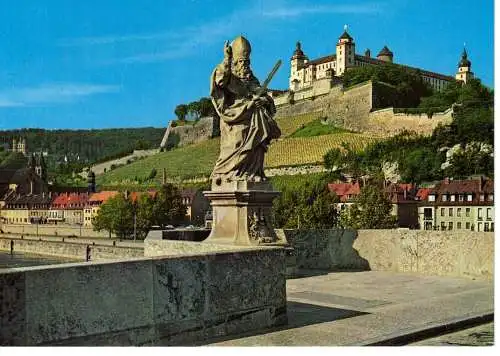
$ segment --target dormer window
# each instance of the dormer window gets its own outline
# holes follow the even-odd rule
[[[472,202],[472,194],[467,194],[467,200],[468,202]]]
[[[452,202],[455,202],[455,196],[453,193],[450,197],[450,201]]]
[[[428,197],[428,201],[430,202],[434,202],[436,197],[434,194],[430,194]]]
[[[447,197],[446,193],[445,195],[444,193],[442,196],[442,201],[445,202],[448,200]]]
[[[458,198],[459,202],[463,202],[464,200],[464,195],[460,194],[459,196],[458,194]]]
[[[485,195],[484,194],[480,194],[480,196],[479,197],[481,202],[484,202],[485,200]]]
[[[495,200],[494,199],[493,194],[489,194],[488,196],[488,200],[491,201]]]

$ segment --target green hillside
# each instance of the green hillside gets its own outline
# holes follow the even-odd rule
[[[143,127],[145,128],[129,128],[82,130],[52,130],[38,129],[0,130],[0,145],[8,144],[10,146],[12,142],[12,138],[24,137],[27,141],[28,151],[33,152],[44,151],[48,152],[47,161],[50,168],[67,157],[69,162],[92,163],[99,161],[107,160],[131,151],[134,149],[142,149],[155,148],[159,147],[162,138],[165,131],[164,128]]]
[[[162,172],[164,167],[168,178],[175,179],[184,179],[209,176],[212,170],[219,153],[219,137],[207,141],[157,154],[114,169],[98,177],[97,181],[99,185],[113,186],[133,183],[139,181],[143,184],[160,183],[162,178]],[[311,137],[285,138],[272,143],[266,156],[265,164],[266,168],[286,166],[293,166],[311,164],[321,164],[325,153],[330,149],[338,147],[345,142],[357,149],[363,149],[368,143],[376,141],[370,136],[354,133],[341,133]],[[144,182],[154,168],[158,172],[152,181]]]
[[[114,185],[133,182],[137,178],[142,179],[147,178],[154,167],[157,171],[156,181],[161,182],[163,168],[165,168],[168,177],[192,178],[198,176],[208,176],[212,170],[219,153],[219,137],[196,144],[179,148],[169,151],[159,153],[153,156],[138,160],[130,164],[120,167],[108,172],[101,176],[97,177],[97,183],[103,185]]]

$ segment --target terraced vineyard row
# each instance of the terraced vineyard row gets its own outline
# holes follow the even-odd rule
[[[310,137],[288,138],[274,142],[270,147],[266,157],[265,166],[270,167],[298,165],[305,164],[322,163],[324,154],[329,150],[340,146],[344,141],[356,150],[360,150],[370,143],[376,141],[376,138],[362,134],[350,133],[342,133],[340,134],[334,134]]]
[[[136,178],[141,179],[147,178],[154,167],[157,171],[156,182],[161,182],[163,168],[166,168],[167,177],[180,179],[208,176],[212,170],[219,153],[220,138],[216,138],[196,144],[157,154],[118,168],[97,177],[97,183],[101,185],[113,185],[128,184],[134,182]],[[377,139],[363,134],[349,133],[339,133],[335,134],[310,137],[286,138],[272,143],[266,156],[265,167],[292,166],[306,164],[321,164],[324,154],[331,148],[339,147],[343,141],[359,150]]]
[[[301,125],[306,125],[311,122],[317,119],[321,116],[321,112],[316,112],[310,113],[294,116],[288,117],[282,117],[275,119],[282,132],[282,137],[286,137],[292,134],[297,130],[303,126]]]
[[[142,179],[148,176],[154,167],[157,171],[156,181],[160,182],[162,177],[163,168],[165,168],[168,177],[179,177],[184,178],[202,176],[208,176],[211,172],[219,154],[220,140],[216,138],[196,144],[179,148],[171,151],[164,152],[139,160],[127,165],[112,170],[97,178],[97,183],[109,185],[119,184],[133,181],[137,177]]]

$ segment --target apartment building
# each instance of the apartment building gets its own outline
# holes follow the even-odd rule
[[[419,228],[425,230],[460,230],[481,231],[485,232],[494,231],[494,181],[483,177],[476,177],[476,178],[464,180],[456,180],[446,179],[437,184],[434,188],[423,188],[418,191],[417,196],[420,200],[418,211]]]

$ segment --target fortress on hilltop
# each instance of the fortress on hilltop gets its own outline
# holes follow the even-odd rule
[[[335,53],[322,57],[310,60],[305,53],[300,42],[298,42],[290,60],[289,86],[287,90],[268,90],[277,107],[276,117],[291,118],[308,113],[316,113],[325,122],[354,131],[368,133],[378,136],[390,136],[405,130],[411,130],[428,136],[440,124],[447,124],[452,120],[453,108],[433,113],[431,117],[425,113],[413,113],[395,108],[397,95],[394,86],[386,83],[368,81],[349,88],[343,88],[341,76],[348,70],[357,67],[383,65],[389,63],[417,71],[421,76],[423,81],[429,84],[434,90],[441,91],[451,82],[459,81],[466,83],[474,77],[465,47],[459,61],[455,77],[405,65],[394,62],[394,54],[385,44],[375,58],[371,56],[371,52],[368,48],[363,55],[357,54],[354,40],[345,27],[336,44]],[[182,146],[206,140],[219,135],[219,118],[202,118],[197,124],[174,127],[169,124],[160,147],[165,148]]]
[[[345,26],[344,31],[339,38],[336,47],[335,53],[330,55],[311,60],[307,57],[302,49],[301,43],[297,41],[296,48],[291,58],[291,64],[289,82],[289,90],[296,91],[313,87],[319,81],[326,79],[327,81],[334,82],[335,77],[340,77],[343,73],[351,68],[358,67],[378,65],[389,63],[398,64],[394,63],[394,54],[386,45],[381,49],[376,58],[371,57],[371,52],[368,48],[363,55],[357,54],[354,40],[347,31],[347,26]],[[417,68],[406,66],[405,67],[417,70],[421,75],[423,80],[427,83],[435,90],[441,91],[447,84],[456,80],[466,82],[474,76],[471,70],[471,63],[464,48],[461,60],[458,65],[458,70],[455,77],[450,76]]]

